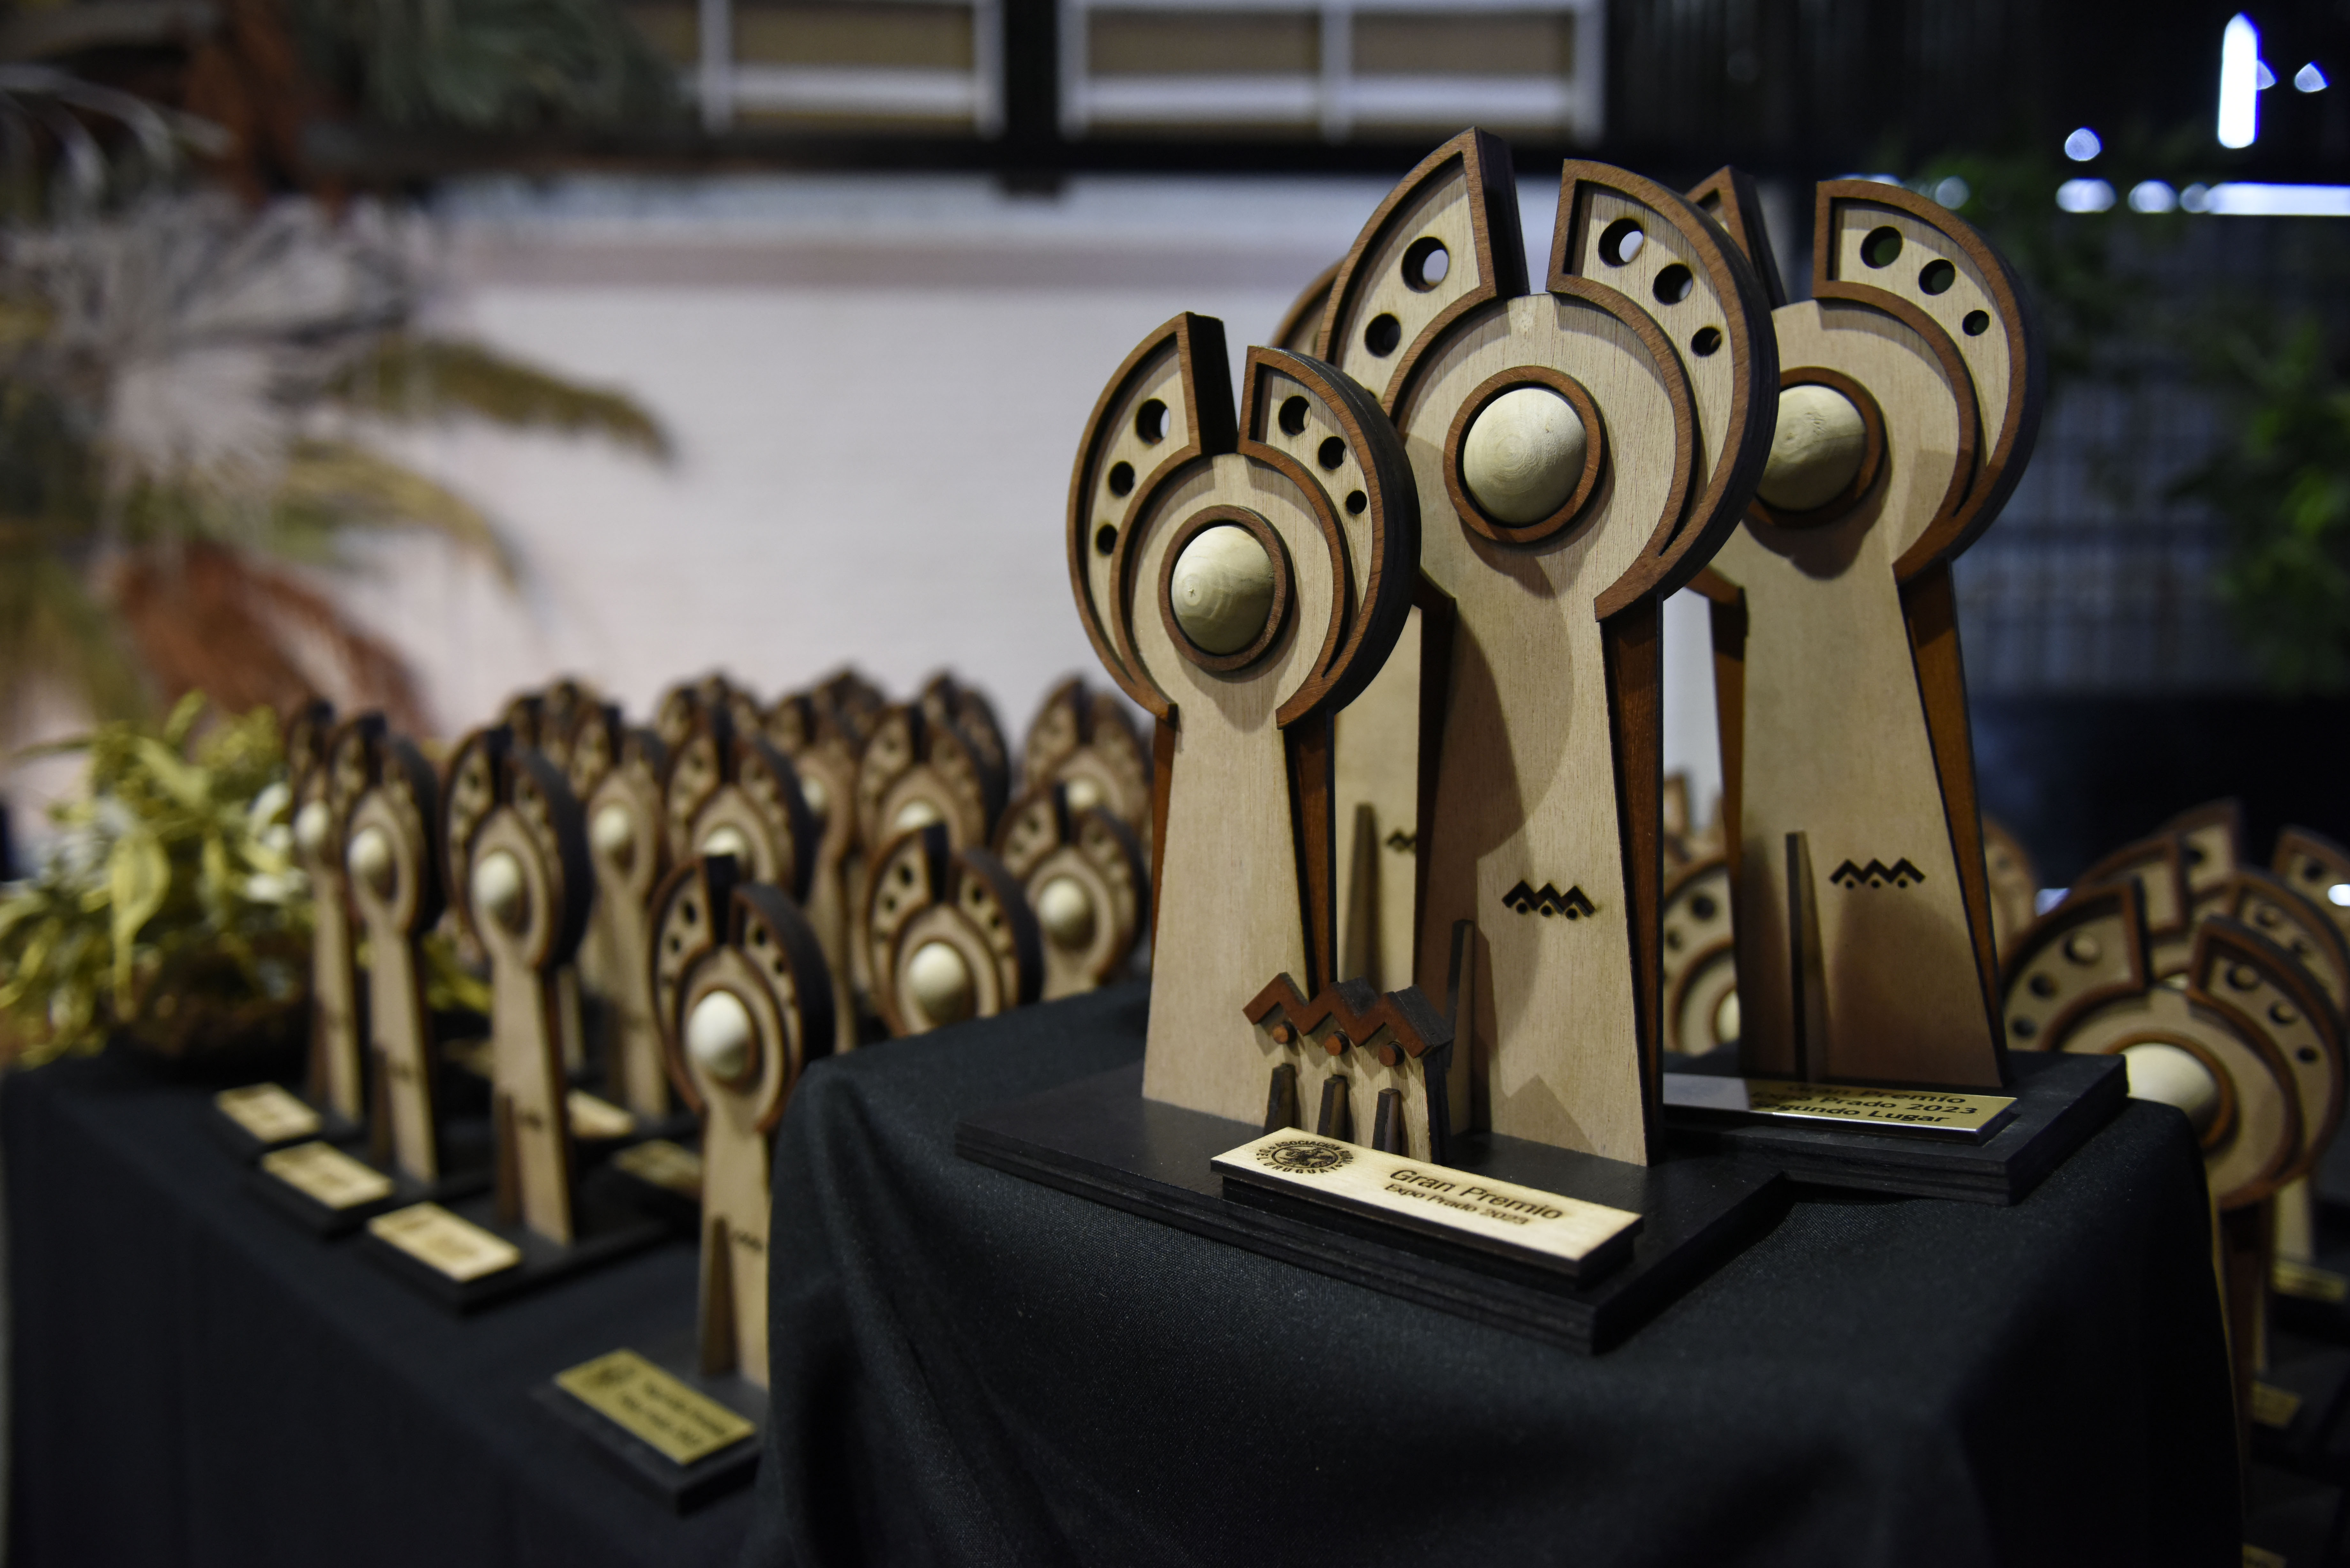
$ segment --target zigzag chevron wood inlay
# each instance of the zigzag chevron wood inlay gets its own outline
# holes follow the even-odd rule
[[[1334,1019],[1347,1041],[1367,1046],[1382,1030],[1390,1031],[1397,1046],[1414,1059],[1451,1044],[1452,1026],[1416,986],[1381,995],[1362,980],[1343,981],[1325,988],[1309,1003],[1287,972],[1276,976],[1243,1010],[1250,1023],[1262,1025],[1275,1016],[1299,1032],[1310,1033]]]
[[[1572,887],[1563,894],[1547,881],[1540,889],[1531,888],[1525,881],[1520,880],[1503,897],[1504,906],[1521,914],[1538,913],[1545,918],[1563,914],[1571,921],[1596,913],[1596,906],[1578,886]]]
[[[1925,874],[1905,857],[1889,867],[1880,861],[1873,858],[1865,866],[1860,866],[1849,859],[1843,861],[1831,875],[1830,881],[1850,889],[1861,887],[1878,888],[1888,884],[1897,888],[1905,888],[1926,880]]]

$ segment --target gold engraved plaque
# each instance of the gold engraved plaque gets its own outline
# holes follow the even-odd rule
[[[453,1281],[463,1282],[519,1265],[523,1255],[515,1245],[433,1203],[425,1201],[369,1220],[369,1232]]]
[[[1928,1090],[1899,1089],[1685,1074],[1665,1074],[1662,1097],[1667,1107],[1745,1117],[1841,1124],[1871,1133],[1895,1133],[1981,1141],[2007,1123],[2016,1102],[2012,1097]]]
[[[215,1107],[259,1142],[276,1144],[317,1137],[323,1124],[316,1110],[277,1084],[264,1083],[223,1091],[213,1096]]]
[[[608,1101],[578,1089],[571,1089],[567,1096],[568,1116],[574,1138],[593,1141],[604,1141],[627,1137],[634,1128],[634,1121],[629,1112]]]
[[[391,1179],[324,1142],[315,1141],[265,1154],[259,1162],[264,1171],[328,1209],[341,1210],[390,1197],[395,1189]]]
[[[2280,1258],[2272,1266],[2272,1287],[2278,1294],[2339,1305],[2350,1297],[2350,1281],[2341,1274],[2297,1260]]]
[[[681,1466],[691,1464],[754,1436],[757,1428],[742,1416],[695,1390],[631,1350],[618,1350],[563,1372],[554,1379],[560,1388]]]
[[[2288,1390],[2257,1381],[2252,1387],[2250,1404],[2251,1419],[2255,1424],[2279,1430],[2289,1428],[2303,1404],[2301,1397]]]
[[[701,1197],[703,1166],[700,1156],[668,1139],[651,1139],[623,1149],[612,1157],[613,1166],[639,1180],[696,1201]]]
[[[1643,1221],[1638,1213],[1438,1166],[1295,1129],[1268,1133],[1212,1159],[1224,1178],[1363,1214],[1573,1273],[1596,1267],[1627,1247]]]

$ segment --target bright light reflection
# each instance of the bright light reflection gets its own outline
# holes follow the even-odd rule
[[[2350,883],[2334,884],[2327,889],[2328,900],[2338,907],[2350,907]]]
[[[1971,195],[1970,184],[1960,176],[1951,175],[1942,179],[1934,187],[1932,195],[1939,203],[1953,211],[1962,207]]]
[[[2295,89],[2305,94],[2324,91],[2330,83],[2314,60],[2301,67],[2293,79]]]
[[[2058,206],[2067,213],[2101,213],[2112,208],[2116,196],[2109,182],[2095,179],[2075,179],[2064,182],[2059,188],[2056,198]]]
[[[2092,129],[2082,127],[2072,131],[2064,141],[2064,151],[2068,159],[2076,161],[2085,161],[2095,159],[2102,150],[2101,140]]]
[[[2212,213],[2244,216],[2350,217],[2350,185],[2273,184],[2227,182],[2210,188],[2206,199],[2206,210]]]
[[[2128,203],[2133,211],[2147,213],[2170,213],[2178,204],[2178,198],[2170,186],[2161,181],[2148,180],[2140,182],[2132,188],[2128,196]]]
[[[2257,135],[2257,95],[2261,63],[2258,57],[2259,35],[2250,18],[2240,13],[2231,18],[2223,31],[2217,134],[2220,145],[2240,149],[2251,145]]]

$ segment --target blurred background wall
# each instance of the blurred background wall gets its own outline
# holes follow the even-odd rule
[[[1986,796],[2061,880],[2096,850],[2209,794],[2244,792],[2258,830],[2284,814],[2350,833],[2342,777],[2350,586],[2276,600],[2277,547],[2237,455],[2262,413],[2321,406],[2341,379],[2350,126],[2345,18],[2325,4],[2252,6],[2255,133],[2223,146],[2221,56],[2236,5],[2158,0],[2128,8],[1996,0],[547,0],[498,35],[478,7],[302,0],[65,0],[5,13],[0,57],[203,118],[182,176],[234,192],[252,213],[307,201],[336,223],[366,210],[413,214],[403,328],[476,344],[585,389],[618,391],[665,431],[671,455],[495,421],[392,420],[379,446],[477,511],[499,550],[458,527],[348,526],[328,555],[275,556],[263,535],[189,535],[251,554],[319,594],[359,640],[403,668],[417,720],[444,734],[486,721],[511,691],[577,673],[641,714],[665,685],[720,667],[770,695],[853,660],[897,691],[949,664],[992,691],[1015,727],[1057,675],[1093,669],[1069,606],[1058,533],[1073,441],[1107,375],[1144,330],[1185,307],[1224,317],[1235,345],[1264,339],[1300,286],[1342,252],[1386,186],[1444,135],[1479,122],[1515,145],[1530,247],[1545,244],[1559,161],[1591,155],[1684,184],[1732,160],[1762,177],[1783,275],[1806,294],[1810,182],[1861,171],[1909,183],[1976,221],[2019,265],[2056,368],[2037,458],[2004,517],[1958,571]],[[1701,811],[1715,788],[1702,618],[1679,605],[1669,614],[1669,761],[1691,772]],[[76,166],[56,115],[78,116],[118,166],[140,138],[23,78],[1,90],[21,146]],[[21,664],[8,721],[19,741],[83,723],[96,691]],[[367,660],[297,637],[288,663],[345,701],[369,700]],[[75,555],[101,610],[120,607],[119,537]],[[133,223],[154,183],[119,179],[80,211]],[[134,623],[147,701],[188,683]],[[59,222],[56,178],[16,201],[19,224]],[[2309,572],[2350,578],[2323,517]],[[22,818],[48,785],[19,767],[8,785]],[[2293,462],[2350,472],[2320,433]]]

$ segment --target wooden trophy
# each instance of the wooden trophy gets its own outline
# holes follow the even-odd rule
[[[1045,974],[1041,933],[1018,880],[992,854],[978,848],[955,848],[944,823],[931,823],[902,832],[873,856],[863,932],[877,1005],[891,1036],[907,1036],[976,1017],[988,1017],[1038,1000]]]
[[[2041,1061],[2012,1076],[2000,1031],[1992,898],[1976,793],[1950,566],[1996,516],[2021,474],[2038,425],[2041,368],[2033,337],[2007,265],[1969,226],[1932,201],[1880,182],[1841,180],[1816,189],[1813,299],[1775,308],[1779,402],[1770,456],[1747,516],[1694,585],[1711,599],[1735,921],[1742,1087],[1679,1077],[1665,1085],[1673,1119],[1690,1126],[1732,1123],[1722,1142],[1832,1184],[2012,1202],[2083,1139],[2121,1098],[2110,1064]],[[1771,252],[1750,183],[1727,169],[1700,186],[1694,197],[1761,266]],[[1883,1103],[1860,1117],[1859,1097]]]
[[[1989,815],[1981,819],[1994,947],[2003,964],[2014,940],[2038,918],[2040,884],[2037,867],[2021,840]]]
[[[271,1205],[323,1237],[342,1234],[392,1204],[468,1194],[485,1187],[488,1175],[477,1159],[470,1168],[454,1168],[444,1149],[438,1092],[438,1059],[425,993],[421,943],[445,908],[432,838],[438,823],[436,774],[415,745],[374,725],[352,725],[337,733],[332,763],[358,776],[342,852],[351,904],[366,933],[373,1146],[367,1162],[319,1140],[265,1155],[250,1184]]]
[[[588,842],[597,888],[590,934],[598,938],[603,953],[598,976],[612,1020],[611,1050],[606,1073],[608,1092],[642,1122],[659,1122],[671,1114],[665,1053],[650,992],[650,898],[669,863],[662,780],[669,762],[666,748],[651,730],[629,730],[619,723],[616,710],[594,713],[573,739],[572,784],[586,788]]]
[[[340,866],[336,859],[334,803],[327,763],[329,739],[335,729],[334,708],[314,698],[296,705],[286,716],[285,734],[287,809],[297,861],[311,881],[317,909],[312,951],[312,1030],[306,1088],[298,1095],[272,1081],[224,1089],[213,1096],[213,1130],[235,1155],[248,1161],[274,1149],[320,1140],[348,1143],[362,1135],[358,1115],[362,1079],[341,1069],[358,1050],[355,972],[348,912],[338,895]]]
[[[1435,152],[1381,203],[1337,275],[1320,330],[1323,356],[1375,391],[1409,447],[1425,521],[1419,723],[1384,726],[1377,744],[1390,754],[1417,728],[1419,765],[1388,791],[1399,803],[1373,831],[1405,835],[1400,804],[1413,792],[1418,977],[1433,992],[1448,979],[1455,925],[1473,924],[1477,956],[1451,1096],[1457,1130],[1470,1127],[1638,1164],[1649,1160],[1660,1026],[1660,600],[1701,568],[1745,508],[1766,452],[1777,367],[1760,285],[1735,247],[1681,196],[1597,163],[1565,166],[1544,293],[1528,292],[1507,148],[1471,131]]]
[[[854,805],[860,841],[871,850],[909,830],[935,822],[944,826],[955,847],[983,847],[989,841],[1004,797],[988,749],[966,732],[958,718],[940,716],[931,704],[917,703],[893,707],[879,717],[860,758]]]
[[[1995,518],[2022,472],[2037,429],[2043,367],[2008,265],[1971,228],[1933,201],[1886,183],[1842,180],[1817,187],[1813,299],[1775,308],[1781,405],[1770,460],[1751,514],[1699,586],[1712,600],[1728,816],[1735,823],[1740,988],[1745,1071],[1782,1078],[1998,1088],[2008,1081],[1997,1021],[1997,971],[1950,565]],[[1697,192],[1753,256],[1769,254],[1758,207],[1742,178],[1724,170]]]
[[[708,855],[728,855],[742,862],[747,878],[785,888],[795,898],[805,894],[811,881],[823,837],[820,822],[806,802],[796,768],[757,731],[742,731],[730,710],[705,708],[675,749],[664,784],[663,808],[669,856],[673,865]]]
[[[978,765],[990,805],[991,817],[1000,813],[1008,798],[1011,774],[1006,740],[992,703],[979,689],[959,682],[951,673],[942,671],[932,677],[918,695],[917,702],[933,722],[952,728],[968,744]]]
[[[990,794],[989,773],[982,750],[951,720],[942,722],[920,702],[891,707],[875,715],[860,756],[854,804],[857,835],[864,857],[851,907],[851,975],[854,987],[886,1023],[888,1010],[880,996],[889,976],[870,968],[873,948],[868,939],[879,861],[901,836],[934,823],[944,828],[951,848],[983,848],[990,843],[1003,798]]]
[[[1007,810],[998,833],[995,857],[1020,885],[1042,934],[1045,971],[1041,999],[1049,1001],[1089,992],[1124,977],[1139,940],[1149,903],[1147,865],[1143,846],[1125,822],[1103,805],[1078,807],[1081,774],[1077,783],[1050,783],[1033,788]]]
[[[386,1152],[394,1174],[417,1187],[437,1189],[452,1172],[446,1169],[436,1096],[438,1060],[425,993],[422,942],[446,908],[432,840],[439,823],[437,776],[413,742],[386,734],[368,748],[372,780],[352,812],[345,846],[352,900],[369,936],[370,1035]]]
[[[1071,812],[1103,809],[1130,831],[1148,854],[1150,845],[1153,767],[1149,750],[1137,733],[1117,695],[1092,689],[1074,676],[1052,689],[1024,735],[1022,755],[1022,793],[1024,797],[1052,784],[1066,785]]]
[[[2213,911],[2193,926],[2184,966],[2167,981],[2153,973],[2138,884],[2126,880],[2099,889],[2075,892],[2022,937],[2009,969],[2005,995],[2007,1038],[2023,1049],[2109,1054],[2125,1061],[2130,1096],[2174,1105],[2183,1111],[2201,1145],[2216,1214],[2217,1247],[2241,1417],[2261,1417],[2258,1376],[2265,1363],[2272,1277],[2276,1274],[2277,1198],[2307,1178],[2340,1126],[2346,1074],[2341,1031],[2334,1011],[2306,969],[2245,923]]]
[[[672,873],[657,902],[660,923],[655,974],[671,1066],[680,1092],[703,1120],[703,1189],[701,1370],[707,1375],[731,1371],[763,1387],[768,1383],[765,1347],[768,1214],[772,1136],[792,1090],[809,1060],[828,1054],[831,1039],[829,967],[810,927],[785,892],[766,884],[734,881],[728,861],[712,857]]]
[[[351,810],[368,780],[364,756],[384,732],[381,715],[369,712],[342,722],[328,737],[322,765],[308,774],[295,805],[294,834],[296,849],[314,892],[313,1027],[309,1099],[331,1119],[356,1133],[365,1121],[367,1076],[359,1012],[356,948],[343,854]]]
[[[828,1053],[835,1035],[829,961],[795,903],[779,888],[739,879],[740,861],[715,855],[683,862],[665,877],[652,901],[654,930],[647,971],[677,1091],[702,1119],[700,1324],[694,1340],[613,1351],[564,1372],[533,1393],[544,1407],[622,1463],[623,1471],[681,1512],[743,1483],[755,1469],[768,1407],[767,1298],[771,1166],[774,1131],[807,1063]]]
[[[1249,352],[1240,421],[1232,417],[1220,323],[1185,315],[1144,340],[1103,394],[1086,433],[1072,486],[1067,549],[1083,622],[1107,668],[1125,691],[1166,728],[1154,981],[1143,1089],[1146,1097],[1254,1125],[1332,1082],[1367,1128],[1378,1095],[1393,1090],[1414,1106],[1424,1152],[1431,1090],[1420,1058],[1445,1041],[1421,1037],[1399,1068],[1370,1063],[1376,1024],[1352,1039],[1333,1025],[1323,992],[1335,982],[1328,714],[1361,691],[1392,645],[1409,599],[1419,515],[1399,442],[1363,389],[1313,361],[1269,348]],[[1254,1022],[1243,1012],[1265,987],[1284,981],[1336,1052],[1283,1014]]]
[[[658,1238],[660,1227],[584,1200],[574,1158],[574,1101],[564,1062],[559,972],[573,958],[586,928],[593,885],[584,816],[561,772],[536,751],[517,746],[503,726],[468,737],[452,757],[442,836],[463,843],[460,906],[490,962],[492,990],[492,1116],[495,1152],[494,1194],[451,1208],[426,1201],[369,1220],[369,1251],[404,1278],[461,1311],[636,1249]]]
[[[1725,857],[1718,855],[1685,865],[1667,884],[1662,921],[1664,1050],[1673,1057],[1696,1058],[1738,1042],[1740,1027],[1729,865]]]
[[[1774,371],[1760,291],[1733,246],[1679,195],[1598,164],[1565,165],[1547,290],[1528,293],[1505,147],[1473,130],[1440,148],[1382,202],[1331,282],[1315,358],[1251,349],[1237,422],[1223,401],[1220,330],[1185,316],[1144,340],[1097,403],[1073,478],[1068,546],[1081,618],[1112,678],[1161,723],[1162,836],[1142,1105],[1121,1073],[967,1118],[957,1136],[964,1153],[1362,1283],[1586,1349],[1607,1342],[1730,1249],[1784,1193],[1774,1170],[1706,1158],[1649,1163],[1661,995],[1658,598],[1694,573],[1737,518],[1762,463]],[[1408,752],[1409,805],[1372,817],[1378,844],[1407,823],[1419,984],[1381,994],[1341,958],[1338,835],[1362,748]],[[1395,694],[1404,720],[1347,727],[1418,605],[1419,673]]]
[[[803,909],[832,966],[836,1050],[847,1051],[858,1044],[858,1017],[849,954],[851,944],[852,879],[861,847],[853,805],[862,740],[847,717],[818,690],[783,696],[764,717],[764,734],[790,763],[798,774],[804,803],[820,826]]]

